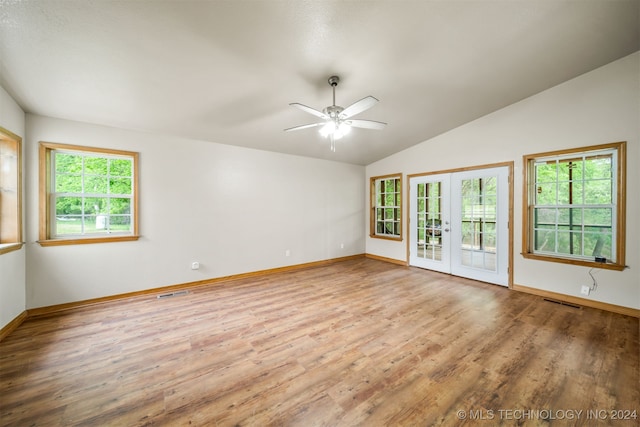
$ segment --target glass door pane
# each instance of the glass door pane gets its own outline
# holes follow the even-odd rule
[[[451,273],[457,275],[502,285],[508,285],[508,266],[509,236],[508,227],[509,205],[508,178],[509,168],[505,167],[482,169],[454,173],[451,182],[452,199],[451,212],[451,251]]]
[[[432,183],[419,183],[417,187],[417,225],[418,240],[414,243],[416,246],[416,253],[418,257],[441,261],[442,259],[442,231],[441,226],[442,222],[441,201],[441,182],[434,182]]]
[[[461,184],[461,191],[460,198],[462,210],[461,215],[462,236],[460,249],[461,253],[461,262],[465,266],[493,271],[496,271],[496,211],[497,207],[496,190],[496,177],[488,177],[486,178],[478,178],[462,179]]]
[[[448,272],[450,268],[449,263],[448,233],[442,229],[448,224],[447,217],[449,211],[448,204],[448,197],[449,175],[433,175],[410,178],[410,189],[411,193],[410,202],[411,207],[410,214],[410,264],[439,271]]]

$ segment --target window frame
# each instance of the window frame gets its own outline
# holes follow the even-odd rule
[[[626,233],[626,141],[547,152],[532,154],[523,156],[523,241],[522,254],[524,258],[560,263],[621,271],[626,268],[625,259]],[[615,174],[612,178],[613,187],[612,194],[615,198],[612,203],[615,207],[615,221],[612,221],[612,234],[613,242],[612,251],[614,251],[615,261],[608,260],[603,262],[588,259],[583,256],[579,257],[559,254],[545,254],[534,251],[534,228],[535,185],[535,175],[534,164],[539,160],[556,161],[565,160],[571,156],[589,156],[606,150],[615,151],[613,155],[615,167],[611,169]],[[556,203],[555,206],[563,208],[570,206]]]
[[[132,241],[139,240],[139,152],[65,144],[40,141],[39,146],[39,238],[38,243],[42,246],[51,246],[115,242]],[[61,151],[74,152],[86,155],[130,157],[132,161],[132,188],[131,207],[132,213],[131,218],[132,228],[131,233],[107,235],[90,235],[86,237],[79,235],[71,235],[59,237],[52,237],[52,226],[51,222],[52,214],[51,198],[52,174],[52,163],[51,154],[55,151]]]
[[[4,184],[0,181],[0,229],[4,229],[8,225],[10,228],[9,238],[5,237],[7,234],[0,234],[0,255],[21,249],[24,244],[22,237],[23,233],[22,226],[22,138],[6,129],[0,126],[0,152],[7,148],[9,152],[9,156],[13,161],[10,170],[15,171],[15,177],[9,177],[11,180],[7,189]],[[16,195],[14,199],[9,199],[9,207],[4,206],[5,201],[3,200],[2,193],[11,192],[15,191]],[[7,208],[10,212],[6,212]]]
[[[403,241],[403,213],[402,208],[403,196],[402,192],[403,184],[403,177],[402,173],[396,173],[387,175],[371,177],[370,180],[370,237],[397,241]],[[390,180],[393,179],[397,181],[397,188],[394,192],[398,198],[399,204],[392,207],[392,209],[396,209],[396,215],[398,226],[398,234],[377,234],[377,222],[376,209],[383,208],[382,206],[377,206],[378,193],[377,182]]]

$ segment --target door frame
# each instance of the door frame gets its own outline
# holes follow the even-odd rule
[[[449,194],[450,194],[451,174],[445,173],[443,174],[431,174],[415,176],[409,178],[409,187],[413,181],[422,181],[416,184],[439,184],[439,203],[441,219],[441,231],[439,239],[440,253],[440,259],[434,259],[430,257],[420,260],[420,265],[416,265],[416,258],[412,259],[411,254],[412,242],[416,243],[417,237],[417,232],[416,227],[411,226],[412,219],[417,219],[417,212],[411,209],[413,200],[416,196],[415,191],[411,191],[408,196],[409,232],[407,237],[408,249],[408,265],[441,272],[447,274],[451,274],[451,252],[450,247],[451,237],[451,233],[447,231],[451,228],[449,215],[450,207],[450,203],[444,203],[450,201]],[[426,243],[424,251],[427,251],[430,245]],[[430,238],[425,235],[425,243]],[[447,193],[447,197],[442,196]],[[411,187],[415,190],[415,186]]]
[[[514,249],[513,245],[514,213],[514,180],[513,176],[514,168],[514,161],[508,162],[504,162],[457,168],[412,174],[406,174],[405,192],[404,196],[407,204],[407,209],[405,210],[406,232],[409,233],[411,229],[410,214],[412,208],[411,203],[411,194],[410,179],[417,177],[480,170],[501,167],[508,167],[508,255],[508,283],[507,288],[513,289],[513,257]],[[406,265],[410,266],[410,246],[411,244],[408,233],[406,239]]]

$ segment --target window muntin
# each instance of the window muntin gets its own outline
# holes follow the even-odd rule
[[[416,208],[417,218],[417,242],[418,246],[416,252],[418,257],[438,261],[442,261],[442,182],[438,181],[432,182],[417,183],[417,190],[416,198],[417,204]]]
[[[465,179],[461,180],[461,215],[462,237],[461,248],[465,256],[461,257],[462,265],[497,272],[497,254],[498,230],[497,223],[498,201],[498,179],[495,175],[477,178]]]
[[[372,203],[371,224],[371,237],[394,239],[399,240],[402,236],[401,194],[402,178],[401,174],[384,176],[371,178],[371,199]]]
[[[5,129],[0,128],[0,254],[19,249],[22,247],[22,206],[21,202],[22,198],[21,181],[21,138]]]
[[[45,177],[40,182],[45,188],[41,190],[41,196],[46,206],[45,211],[41,213],[41,243],[55,244],[55,240],[67,243],[90,243],[114,240],[130,240],[137,237],[137,153],[57,144],[41,143],[41,162],[46,163],[40,168]]]
[[[599,259],[598,265],[613,268],[624,268],[624,143],[619,143],[562,152],[525,156],[525,167],[527,171],[526,212],[525,256],[572,261],[584,265],[594,264]],[[606,264],[601,263],[605,258]]]

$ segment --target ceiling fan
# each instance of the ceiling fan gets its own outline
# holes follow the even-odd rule
[[[335,141],[341,138],[351,131],[351,127],[380,130],[386,126],[386,123],[371,120],[355,119],[350,118],[372,107],[379,101],[374,96],[368,96],[352,104],[346,108],[336,105],[335,100],[335,89],[340,80],[338,76],[331,76],[327,81],[333,89],[333,105],[327,107],[320,111],[299,103],[291,103],[290,105],[300,108],[300,109],[324,120],[324,122],[315,123],[297,126],[285,129],[284,131],[291,131],[321,126],[320,132],[322,136],[330,138],[331,144],[331,150],[335,152]]]

